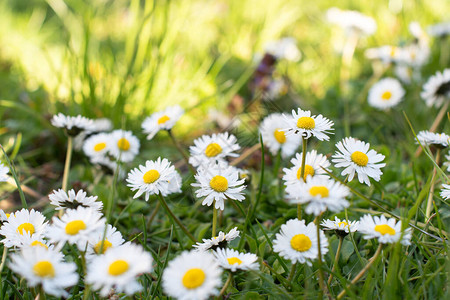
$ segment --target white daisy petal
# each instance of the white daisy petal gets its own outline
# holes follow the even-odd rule
[[[385,110],[392,107],[396,106],[402,99],[405,93],[399,81],[393,78],[384,78],[379,81],[373,85],[369,91],[368,98],[368,102],[371,106],[376,108]]]
[[[442,72],[438,72],[434,75],[430,77],[423,87],[423,91],[421,92],[421,96],[426,102],[427,106],[434,106],[438,107],[442,106],[445,101],[449,101],[450,95],[450,69],[446,69]]]
[[[280,130],[289,126],[286,121],[282,114],[275,113],[266,117],[261,123],[260,127],[260,131],[264,141],[264,145],[268,147],[271,153],[275,156],[281,148],[281,154],[283,158],[286,158],[292,156],[301,143],[301,138],[295,135],[286,136],[285,132]]]
[[[329,139],[328,134],[332,134],[332,132],[334,123],[321,115],[316,116],[312,116],[310,111],[304,111],[299,108],[297,111],[293,110],[292,112],[292,116],[284,116],[289,125],[281,131],[286,131],[287,135],[295,134],[299,136],[308,139],[312,136],[316,137],[318,140],[323,141],[323,140],[328,141]]]
[[[366,215],[360,218],[359,224],[358,231],[362,233],[365,239],[377,238],[379,242],[384,244],[389,243],[395,243],[399,241],[402,234],[401,227],[401,221],[397,222],[394,218],[388,219],[382,215],[378,218],[377,216],[373,217],[370,215]],[[400,242],[404,245],[410,245],[411,233],[411,228],[407,228],[403,234],[403,238]]]
[[[239,156],[235,152],[239,150],[240,146],[237,144],[237,140],[235,136],[226,132],[223,133],[215,134],[211,135],[213,136],[204,135],[198,139],[194,140],[194,145],[189,147],[190,155],[189,162],[192,166],[197,167],[201,166],[205,167],[210,164],[213,164],[217,162],[225,162],[225,158],[230,157],[235,157]]]
[[[147,134],[147,139],[149,140],[153,138],[160,130],[170,130],[184,113],[184,110],[178,105],[168,107],[164,110],[159,112],[154,113],[150,116],[146,118],[142,124],[142,127],[145,134]]]
[[[241,253],[235,250],[226,248],[225,249],[219,248],[213,252],[214,256],[215,256],[217,261],[222,268],[232,270],[230,271],[235,272],[238,270],[259,270],[258,258],[255,254],[251,253]]]
[[[116,130],[111,133],[111,142],[108,148],[109,153],[114,157],[121,160],[123,162],[131,162],[134,158],[139,152],[140,143],[138,139],[133,135],[131,131]]]

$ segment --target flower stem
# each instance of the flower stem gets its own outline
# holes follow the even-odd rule
[[[340,299],[345,295],[346,291],[360,279],[376,260],[378,257],[380,255],[383,244],[380,243],[373,257],[371,258],[370,259],[367,265],[362,269],[345,289],[341,291],[337,297],[337,299]]]
[[[39,300],[46,300],[46,295],[42,284],[40,284],[39,287]]]
[[[195,238],[194,237],[181,222],[173,213],[168,206],[163,196],[162,196],[160,192],[158,195],[161,204],[166,211],[167,213],[170,217],[172,221],[173,222],[177,223],[177,224],[184,233],[188,236],[191,241],[195,243],[197,242]]]
[[[8,251],[8,248],[4,246],[3,252],[1,260],[0,269],[0,275],[3,270],[6,260]]]
[[[307,141],[307,139],[303,137],[302,138],[302,157],[301,170],[300,179],[301,179],[305,181],[304,176],[306,164],[305,165],[306,159]],[[297,216],[298,220],[301,220],[302,216],[302,208],[300,203],[298,204],[297,205]]]
[[[327,295],[328,293],[328,292],[324,283],[324,277],[322,267],[322,257],[321,252],[320,233],[320,222],[322,214],[322,212],[316,219],[317,236],[318,256],[318,260],[319,268],[318,266],[319,280],[319,284],[320,288],[319,295],[320,300],[322,298],[322,294],[324,291]]]
[[[15,181],[19,194],[22,204],[23,208],[28,208],[28,206],[22,189],[17,175],[11,161],[6,153],[6,152],[3,147],[3,146],[0,145],[0,149],[1,148],[11,173]]]
[[[278,180],[279,169],[281,161],[281,149],[280,149],[277,154],[273,171],[273,177]]]
[[[68,182],[69,173],[71,161],[73,149],[73,137],[69,135],[68,137],[67,150],[65,162],[63,177],[62,182],[62,189],[66,192],[67,192],[67,188]]]
[[[213,203],[213,213],[212,230],[212,237],[215,237],[216,236],[217,220],[217,210],[215,206],[215,200]]]
[[[191,164],[190,165],[189,160],[186,154],[174,136],[171,130],[168,130],[169,135],[173,143],[182,156],[186,164],[190,171],[193,175],[197,173],[196,172],[193,168]]]
[[[219,300],[224,294],[226,290],[232,281],[232,272],[229,272],[229,274],[227,280],[224,285],[220,292],[219,297],[218,295]]]
[[[426,210],[426,214],[425,223],[430,217],[432,208],[433,196],[435,188],[435,186],[437,171],[436,166],[434,166],[432,176],[430,189],[427,204]],[[440,153],[440,149],[437,149],[436,156],[436,165],[439,165]]]
[[[288,282],[291,282],[294,276],[296,270],[297,264],[298,263],[293,263],[291,269],[291,270],[287,279]]]
[[[331,272],[331,273],[328,280],[327,285],[330,285],[333,277],[333,273],[334,273],[338,265],[339,259],[340,254],[343,242],[344,237],[342,236],[339,237],[339,242],[335,257],[335,258]]]

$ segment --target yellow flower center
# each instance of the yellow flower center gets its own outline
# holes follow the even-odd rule
[[[7,213],[6,212],[6,217],[9,218],[11,214]]]
[[[112,243],[105,239],[103,242],[103,248],[102,245],[102,241],[99,241],[94,247],[94,249],[95,253],[100,254],[104,254],[111,246],[112,248]],[[102,251],[99,250],[102,248]]]
[[[128,140],[124,138],[122,138],[118,140],[117,144],[118,148],[122,151],[128,151],[130,147],[130,144]]]
[[[315,196],[319,195],[323,198],[325,198],[329,196],[329,191],[327,187],[323,186],[312,186],[309,191],[310,195]]]
[[[78,234],[79,231],[82,230],[86,229],[86,224],[81,220],[75,220],[68,223],[67,224],[65,228],[66,233],[70,235],[74,235]]]
[[[163,124],[170,120],[170,118],[166,115],[163,116],[158,119],[158,124],[160,124],[158,125]]]
[[[359,166],[366,166],[368,163],[368,156],[362,152],[358,151],[356,151],[351,154],[351,160]]]
[[[312,243],[309,237],[303,234],[297,234],[291,239],[290,243],[292,248],[297,251],[302,252],[306,251],[310,249],[312,245]]]
[[[48,246],[43,243],[39,241],[35,240],[36,241],[33,241],[30,245],[34,247],[34,246],[38,246],[43,247],[47,249],[48,249]]]
[[[343,221],[338,223],[338,227],[341,227],[339,226],[344,225],[344,227],[349,225],[348,224],[346,221]]]
[[[278,143],[283,144],[286,142],[286,137],[284,132],[279,130],[280,129],[275,129],[274,134],[274,136]]]
[[[233,265],[237,263],[238,265],[242,264],[242,262],[239,258],[235,257],[229,257],[231,258],[227,258],[228,263],[231,265]]]
[[[33,225],[34,224],[28,223],[24,223],[17,227],[17,232],[22,235],[26,233],[29,233],[30,237],[35,231],[35,229]]]
[[[375,231],[376,231],[383,235],[387,234],[391,235],[395,235],[396,233],[394,229],[388,225],[386,224],[382,224],[384,225],[376,225],[375,227]]]
[[[389,91],[385,91],[381,96],[382,100],[385,100],[386,101],[390,99],[392,95],[393,94]]]
[[[34,274],[40,277],[46,277],[53,278],[55,275],[55,271],[53,266],[51,262],[43,260],[44,261],[40,261],[33,266],[33,270]]]
[[[297,127],[303,129],[314,129],[315,127],[315,122],[313,118],[309,117],[300,117],[297,122]]]
[[[226,178],[220,175],[216,175],[210,180],[210,184],[211,188],[218,192],[225,192],[228,188],[228,182]]]
[[[395,56],[397,50],[396,47],[391,47],[390,56],[393,57]]]
[[[303,180],[306,181],[308,175],[313,176],[315,175],[315,171],[313,167],[309,165],[305,165],[304,176],[303,175]],[[301,178],[301,167],[300,167],[297,172],[297,179],[300,180]]]
[[[160,174],[157,170],[153,169],[148,171],[144,174],[143,179],[144,183],[149,184],[153,183],[154,182],[159,179],[160,175]]]
[[[205,279],[205,274],[203,270],[199,268],[192,268],[185,273],[182,279],[182,282],[184,286],[188,289],[194,289],[200,286],[204,283]]]
[[[106,143],[102,142],[101,143],[97,143],[94,147],[94,151],[98,152],[102,150],[106,147]]]
[[[222,149],[220,145],[216,143],[212,143],[208,145],[205,150],[205,155],[208,157],[214,157],[221,153],[222,151]]]
[[[110,264],[110,265],[108,269],[108,273],[113,276],[118,276],[122,274],[128,270],[129,268],[129,266],[127,262],[123,260],[117,260]]]

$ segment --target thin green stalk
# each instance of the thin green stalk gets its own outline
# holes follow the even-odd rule
[[[39,286],[39,300],[46,300],[46,295],[43,287],[41,283]]]
[[[8,250],[8,248],[4,246],[1,262],[0,267],[0,275],[2,272],[6,261]]]
[[[343,236],[339,236],[339,242],[335,257],[335,258],[331,272],[331,273],[327,282],[327,285],[330,285],[333,277],[333,273],[334,273],[338,265],[339,259],[340,254],[343,242],[344,237]]]
[[[167,213],[170,217],[172,221],[173,222],[177,223],[177,224],[184,233],[188,236],[191,241],[195,243],[197,242],[195,238],[194,237],[181,222],[173,213],[168,206],[163,196],[162,196],[160,192],[158,195],[161,205],[165,209]]]
[[[307,143],[307,139],[302,136],[302,157],[301,170],[300,179],[305,181],[304,176],[306,164],[306,157]],[[300,203],[298,204],[297,205],[297,216],[298,220],[301,220],[302,216],[302,208]]]
[[[277,179],[278,180],[279,169],[281,162],[281,149],[280,149],[277,154],[276,157],[275,163],[273,171],[273,177]]]
[[[0,149],[1,148],[11,173],[15,181],[19,194],[22,204],[23,208],[28,208],[28,206],[22,189],[16,172],[15,173],[15,169],[13,166],[11,161],[5,151],[2,145],[0,145]]]
[[[427,203],[426,211],[425,224],[431,215],[433,198],[435,187],[436,178],[437,172],[436,165],[439,165],[440,153],[440,149],[437,149],[436,156],[436,164],[434,167],[433,170],[431,184],[428,198]]]
[[[322,268],[322,257],[321,252],[320,233],[320,222],[322,214],[320,214],[316,219],[317,236],[318,256],[318,260],[319,268],[318,266],[319,280],[319,284],[320,288],[319,295],[319,299],[321,299],[324,291],[327,295],[329,293],[328,292],[324,283],[324,276]]]
[[[291,282],[296,270],[297,264],[298,263],[293,263],[292,267],[291,268],[290,272],[287,279],[288,282]]]
[[[215,206],[215,201],[213,201],[213,212],[212,229],[212,237],[215,237],[216,236],[217,222],[217,210]]]
[[[186,154],[178,142],[175,138],[172,132],[172,130],[168,130],[168,133],[173,143],[182,156],[187,166],[192,174],[192,175],[196,174],[196,172],[195,170],[189,162],[189,160]]]
[[[218,298],[220,299],[224,294],[226,290],[232,281],[232,276],[233,278],[232,272],[230,271],[226,282],[225,283],[219,294]]]
[[[65,162],[63,177],[62,182],[62,189],[67,192],[67,188],[69,176],[69,173],[71,161],[73,149],[73,137],[69,135],[68,137],[67,150]]]

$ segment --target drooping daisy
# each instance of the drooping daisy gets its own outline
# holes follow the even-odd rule
[[[259,270],[259,263],[257,262],[258,258],[255,254],[251,253],[241,253],[235,250],[226,248],[224,249],[219,248],[213,253],[217,260],[217,261],[222,268],[231,270],[233,272],[240,270]]]
[[[341,10],[338,8],[334,7],[327,10],[326,14],[327,20],[331,23],[338,25],[343,29],[349,34],[355,33],[359,35],[370,35],[374,34],[377,28],[377,25],[374,19],[363,14],[359,12],[350,10]]]
[[[384,78],[379,81],[373,85],[369,91],[368,98],[368,103],[372,106],[376,108],[385,110],[389,108],[397,105],[402,99],[405,93],[399,81],[393,78]]]
[[[87,246],[86,256],[90,258],[99,254],[103,254],[110,249],[118,247],[122,245],[125,241],[122,236],[122,235],[116,228],[109,224],[107,224],[106,232],[103,230],[98,230],[94,236],[93,234],[91,238],[88,242],[88,248]]]
[[[417,135],[417,139],[419,140],[421,144],[426,145],[433,145],[444,148],[449,146],[450,140],[450,136],[444,133],[436,133],[428,131],[420,131]]]
[[[327,160],[326,156],[321,154],[317,154],[317,150],[313,150],[306,153],[305,162],[305,168],[303,178],[301,177],[302,157],[302,153],[296,155],[296,157],[291,159],[291,163],[294,165],[290,168],[284,168],[283,170],[285,174],[283,177],[286,186],[290,189],[297,190],[300,186],[309,177],[330,178],[327,174],[324,169],[326,169],[330,166],[330,162]]]
[[[12,214],[8,218],[8,222],[4,222],[0,230],[0,235],[4,235],[4,239],[1,241],[7,248],[15,246],[20,247],[24,244],[26,236],[33,237],[39,237],[45,234],[47,227],[48,223],[46,220],[45,216],[41,213],[32,209],[30,211],[24,208],[23,209]]]
[[[146,118],[142,124],[142,127],[145,134],[148,134],[146,139],[150,140],[161,130],[170,130],[175,124],[182,115],[183,115],[184,111],[178,104],[174,106],[168,107],[162,111],[153,113],[152,115]]]
[[[260,127],[260,131],[263,138],[264,143],[269,149],[272,154],[276,155],[281,148],[281,157],[286,158],[292,156],[301,143],[301,139],[297,135],[292,135],[286,136],[286,132],[280,130],[289,126],[286,121],[282,114],[277,113],[273,113],[265,118],[261,123]]]
[[[61,113],[53,116],[51,123],[53,126],[66,129],[68,135],[73,136],[77,135],[83,131],[91,131],[93,128],[93,121],[80,115],[75,116],[77,117],[70,116],[66,116]]]
[[[450,22],[442,22],[444,23],[439,23],[432,25],[427,28],[428,33],[432,36],[435,37],[443,38],[449,35],[450,35]]]
[[[211,206],[211,204],[215,203],[215,208],[218,209],[224,210],[224,201],[228,199],[236,200],[242,202],[245,198],[243,191],[246,186],[244,185],[245,179],[239,179],[239,173],[235,168],[224,163],[221,163],[212,165],[208,168],[199,167],[197,174],[194,176],[197,182],[190,184],[194,187],[200,188],[195,191],[196,197],[201,198],[205,197],[201,205]]]
[[[126,180],[132,191],[138,190],[137,191],[133,198],[136,198],[145,193],[145,200],[148,201],[150,195],[157,195],[160,193],[164,196],[169,195],[174,189],[170,189],[177,181],[175,167],[166,158],[162,159],[160,157],[155,161],[146,161],[145,166],[141,165],[137,168],[131,170]]]
[[[313,214],[317,216],[328,209],[328,210],[337,212],[349,206],[349,202],[345,199],[350,193],[349,189],[344,185],[331,179],[315,177],[308,177],[307,182],[300,185],[299,189],[286,189],[288,201],[294,204],[307,204],[305,210],[306,214]]]
[[[380,154],[373,150],[369,150],[370,144],[357,140],[351,137],[347,137],[336,144],[338,150],[333,157],[332,161],[337,168],[343,167],[345,168],[340,175],[349,175],[348,181],[352,181],[357,172],[359,182],[364,183],[370,186],[370,182],[369,177],[373,178],[376,182],[380,180],[382,173],[380,169],[386,165],[385,163],[380,163],[385,157],[384,155]]]
[[[335,230],[336,232],[348,234],[350,232],[354,232],[358,231],[359,221],[348,221],[344,219],[342,221],[338,218],[336,216],[334,221],[333,221],[329,219],[325,220],[322,221],[321,226],[325,227],[325,230]]]
[[[2,163],[0,163],[0,182],[4,182],[8,181],[9,177],[7,174],[9,172],[9,168],[7,167]]]
[[[139,152],[140,143],[138,139],[133,135],[131,131],[118,130],[114,130],[111,134],[111,143],[109,149],[109,153],[117,159],[123,162],[131,162],[134,158]]]
[[[358,231],[364,235],[364,239],[368,239],[377,238],[379,242],[383,244],[390,243],[394,243],[398,241],[402,235],[401,227],[401,221],[396,222],[394,218],[387,219],[383,214],[381,217],[366,215],[361,218],[359,224]],[[411,233],[411,228],[407,228],[404,233],[400,244],[406,245],[410,245]]]
[[[42,247],[28,247],[30,248],[25,248],[19,253],[15,253],[11,255],[11,262],[9,266],[12,270],[27,280],[27,286],[32,287],[41,284],[45,292],[56,297],[66,297],[70,295],[65,289],[74,285],[77,284],[79,276],[78,277],[76,264],[72,262],[67,263],[63,261],[63,256],[60,252]]]
[[[450,69],[445,69],[442,73],[438,72],[434,75],[430,77],[423,87],[423,91],[421,92],[421,96],[426,102],[427,106],[434,106],[438,107],[442,106],[445,101],[449,101],[450,93]]]
[[[215,250],[218,248],[222,248],[226,247],[228,243],[238,237],[240,232],[237,228],[237,227],[232,228],[226,235],[224,232],[220,231],[217,237],[214,237],[210,239],[202,239],[203,243],[197,242],[195,246],[194,244],[193,247],[198,251],[206,251],[210,249]]]
[[[442,184],[442,188],[440,194],[441,197],[447,200],[450,199],[450,185],[446,184]]]
[[[198,139],[194,140],[194,145],[189,147],[190,155],[189,162],[192,166],[197,167],[203,165],[208,165],[212,163],[223,161],[227,157],[236,157],[239,155],[234,152],[239,150],[240,146],[237,144],[237,140],[235,136],[226,132],[222,133],[216,134],[211,135],[213,136],[204,135]]]
[[[109,149],[108,145],[111,143],[111,135],[109,134],[104,133],[100,133],[91,136],[84,141],[83,144],[83,150],[86,155],[87,156],[92,159],[93,158],[100,156],[102,157],[106,155]]]
[[[292,219],[281,226],[281,232],[276,234],[276,238],[273,243],[273,247],[274,251],[280,254],[283,258],[288,259],[293,263],[299,262],[300,263],[307,263],[308,265],[312,265],[311,260],[318,259],[317,234],[317,226],[312,222],[306,225],[304,220]],[[321,254],[324,255],[328,252],[328,241],[321,229],[320,234]]]
[[[150,254],[144,250],[142,246],[130,243],[121,246],[109,249],[104,255],[97,256],[92,259],[88,265],[86,280],[92,286],[94,290],[100,290],[101,297],[106,297],[112,289],[119,293],[124,293],[130,296],[143,289],[136,279],[141,273],[148,273],[152,271],[152,258]]]
[[[87,193],[81,189],[77,193],[72,189],[68,191],[68,193],[61,189],[57,190],[54,190],[53,193],[48,196],[50,200],[50,204],[55,205],[55,210],[70,209],[75,209],[80,206],[83,207],[90,207],[96,210],[101,211],[103,207],[103,203],[100,201],[96,201],[98,196],[90,196],[86,197]]]
[[[289,61],[293,61],[294,62],[300,60],[301,56],[301,53],[296,44],[297,44],[295,39],[291,37],[286,37],[279,40],[270,42],[265,46],[265,52],[270,54],[277,59],[285,59]]]
[[[222,271],[212,254],[206,252],[184,251],[169,263],[163,274],[162,281],[162,285],[165,293],[169,296],[181,300],[190,300],[194,299],[199,300],[207,299],[220,293],[218,288],[222,285],[221,277]]]
[[[291,134],[295,134],[303,137],[309,139],[312,135],[321,141],[325,140],[328,141],[329,139],[328,134],[332,134],[332,127],[334,123],[321,115],[316,116],[312,116],[310,111],[304,111],[298,108],[297,112],[294,110],[292,110],[292,116],[288,116],[284,115],[289,125],[282,131],[286,131],[288,135]]]
[[[86,251],[88,241],[89,241],[97,236],[98,232],[103,232],[105,224],[105,220],[97,210],[91,208],[87,208],[79,206],[77,209],[68,209],[64,215],[60,218],[55,216],[52,220],[52,224],[48,229],[47,237],[49,238],[50,243],[57,243],[57,249],[62,248],[65,243],[76,244],[80,251]]]

